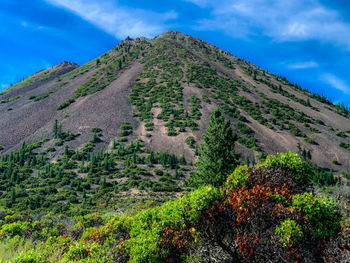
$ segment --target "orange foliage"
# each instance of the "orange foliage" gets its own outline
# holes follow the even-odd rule
[[[237,238],[239,248],[241,252],[244,257],[249,258],[253,255],[254,251],[254,248],[257,243],[259,243],[259,241],[258,237],[254,236],[250,236],[250,235],[245,234],[243,235],[238,235]]]

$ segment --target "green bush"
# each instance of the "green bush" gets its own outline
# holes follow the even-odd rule
[[[16,256],[11,262],[16,263],[50,263],[50,261],[46,259],[44,255],[41,255],[40,253],[33,251],[35,250],[31,250],[24,253],[22,253]]]
[[[185,139],[185,143],[191,148],[195,148],[194,143],[195,145],[195,140],[193,136],[190,136]]]
[[[349,144],[342,142],[338,145],[341,147],[346,149],[350,151],[350,144]]]
[[[132,134],[133,130],[132,125],[131,127],[130,123],[122,123],[121,128],[120,126],[121,131],[122,129],[121,136],[127,136],[131,134]]]
[[[304,140],[310,144],[315,145],[317,145],[317,142],[312,139],[313,138],[305,137]]]
[[[266,160],[261,163],[260,164],[261,167],[266,168],[280,168],[289,170],[294,173],[295,178],[297,179],[301,179],[306,180],[308,183],[310,179],[311,168],[307,163],[303,162],[299,155],[291,152],[290,151],[286,153],[280,153],[276,155],[268,155],[266,159]]]
[[[331,236],[339,229],[340,223],[342,217],[340,213],[336,209],[336,203],[333,199],[327,198],[318,198],[314,197],[311,193],[305,193],[301,194],[293,195],[293,207],[303,212],[307,221],[310,225],[312,229],[315,236],[321,238]]]
[[[82,216],[80,216],[76,217],[76,220],[81,223],[82,223],[85,228],[93,227],[102,224],[102,219],[100,214],[98,213],[91,213],[93,214],[89,214]]]
[[[8,236],[12,237],[17,235],[21,235],[26,231],[33,228],[33,225],[29,222],[25,221],[25,222],[18,221],[13,223],[8,224],[4,224],[1,229],[1,233]]]
[[[228,176],[226,183],[226,186],[230,188],[230,189],[239,188],[244,186],[248,183],[249,175],[249,167],[246,165],[241,165],[237,167],[232,174]]]
[[[279,236],[284,247],[290,247],[299,242],[303,237],[302,227],[295,222],[294,220],[287,219],[283,221],[282,221],[280,226],[276,228],[275,234]]]
[[[75,99],[74,98],[70,98],[68,99],[62,103],[57,107],[57,110],[61,110],[67,107],[71,104],[75,102]]]
[[[108,257],[101,246],[99,244],[95,243],[87,243],[79,242],[76,246],[72,246],[69,250],[65,255],[62,261],[62,263],[74,262],[95,263],[93,262],[106,263],[111,262],[111,258]]]
[[[168,255],[168,251],[159,247],[159,243],[161,239],[162,234],[166,227],[172,227],[176,229],[180,229],[185,226],[186,223],[193,225],[198,221],[203,210],[209,208],[210,204],[219,198],[219,190],[211,186],[206,186],[198,189],[190,194],[188,194],[179,199],[165,203],[164,205],[143,211],[136,215],[131,225],[130,239],[126,241],[126,247],[129,251],[130,257],[130,263],[137,262],[162,262]]]

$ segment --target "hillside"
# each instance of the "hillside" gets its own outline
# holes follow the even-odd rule
[[[238,135],[235,151],[241,154],[241,162],[253,164],[267,155],[290,150],[300,154],[304,160],[325,170],[315,177],[315,182],[322,185],[336,183],[332,174],[324,171],[350,172],[350,148],[349,144],[350,114],[346,108],[335,105],[322,96],[312,94],[289,82],[285,78],[273,75],[210,44],[179,32],[168,31],[153,39],[141,38],[133,39],[127,38],[110,51],[80,67],[74,63],[64,62],[49,69],[40,71],[2,92],[0,96],[0,114],[1,188],[0,205],[20,211],[45,211],[49,209],[58,212],[68,211],[84,203],[84,209],[95,210],[102,205],[112,209],[115,205],[128,207],[130,203],[146,199],[163,201],[179,196],[186,188],[183,182],[196,168],[192,166],[197,157],[202,135],[207,126],[210,113],[217,107],[221,109]]]
[[[18,150],[24,141],[30,143],[49,137],[55,120],[62,124],[63,129],[82,134],[68,145],[76,148],[87,142],[92,136],[90,131],[92,127],[102,128],[103,142],[99,148],[107,148],[113,139],[119,136],[118,129],[123,122],[129,122],[135,131],[133,136],[143,140],[147,147],[155,151],[167,150],[179,156],[183,153],[187,159],[193,157],[194,150],[190,149],[184,141],[188,137],[193,136],[198,146],[211,111],[218,106],[223,110],[232,123],[240,138],[237,150],[251,159],[262,152],[269,154],[291,150],[298,153],[298,145],[311,153],[311,162],[321,167],[339,171],[350,171],[349,131],[350,132],[349,112],[344,108],[334,105],[325,98],[308,92],[288,82],[285,78],[276,76],[213,46],[203,41],[181,33],[169,31],[153,39],[139,38],[134,40],[127,38],[112,50],[92,61],[78,68],[73,63],[63,63],[51,69],[37,73],[14,86],[0,96],[0,145],[4,146],[3,154]]]
[[[0,258],[9,262],[98,262],[102,263],[113,262],[192,262],[326,262],[346,262],[350,256],[349,218],[343,217],[336,207],[334,200],[324,197],[315,197],[310,191],[310,167],[297,155],[290,152],[272,156],[268,156],[266,160],[253,167],[238,166],[222,187],[204,186],[176,200],[167,202],[160,206],[124,214],[119,213],[107,214],[94,213],[70,218],[64,216],[56,217],[49,214],[41,217],[12,215],[7,215],[1,223],[0,235],[3,240],[0,244]]]
[[[153,39],[139,38],[135,40],[127,39],[121,42],[117,47],[98,58],[78,68],[73,63],[63,63],[49,70],[37,73],[18,84],[1,96],[0,144],[4,147],[4,154],[20,148],[23,142],[33,142],[47,137],[51,132],[54,120],[58,120],[65,130],[82,134],[75,141],[68,144],[73,147],[78,147],[89,140],[91,127],[100,127],[104,138],[102,147],[107,148],[111,141],[119,135],[117,131],[123,122],[131,123],[135,131],[135,137],[142,139],[148,147],[156,151],[168,150],[178,155],[183,154],[188,158],[193,156],[193,150],[189,149],[184,142],[187,137],[193,136],[198,145],[210,112],[219,105],[231,120],[237,132],[241,137],[237,147],[244,156],[254,157],[263,152],[268,154],[290,150],[297,152],[298,142],[302,148],[312,153],[312,162],[322,167],[350,172],[348,139],[350,129],[349,112],[334,105],[325,98],[311,94],[290,83],[284,78],[273,75],[227,53],[205,42],[177,32],[169,31]]]
[[[350,113],[346,107],[334,104],[324,97],[307,91],[283,77],[274,75],[203,41],[178,32],[168,31],[152,39],[141,37],[136,39],[126,38],[110,51],[81,66],[69,61],[39,72],[0,92],[0,261],[11,262],[286,262],[344,262],[349,256]],[[206,171],[205,178],[212,170],[194,165],[205,153],[212,153],[213,145],[217,148],[209,164],[218,170],[211,176],[220,178],[212,183],[208,180],[198,189],[201,169]],[[225,129],[206,137],[215,114]],[[213,138],[213,144],[203,147],[202,138]]]

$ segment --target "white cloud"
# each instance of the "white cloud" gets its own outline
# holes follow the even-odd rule
[[[177,13],[173,11],[170,11],[166,13],[159,13],[137,9],[121,7],[109,0],[45,0],[50,3],[68,9],[86,20],[119,39],[125,38],[126,36],[137,37],[141,36],[152,37],[166,30],[166,22],[177,18]]]
[[[196,29],[205,30],[221,30],[235,37],[249,37],[253,35],[259,35],[266,36],[277,42],[288,41],[295,41],[316,40],[324,42],[333,43],[344,47],[350,50],[350,24],[345,21],[337,11],[329,8],[321,4],[320,0],[295,0],[291,1],[279,0],[218,0],[214,1],[186,0],[194,3],[198,2],[197,5],[203,7],[204,3],[212,10],[211,18],[197,21]]]
[[[295,69],[302,69],[311,68],[315,68],[319,66],[316,62],[312,61],[308,61],[304,62],[301,62],[290,64],[289,63],[288,68]]]
[[[334,88],[339,90],[345,93],[349,94],[350,92],[350,87],[346,85],[346,83],[342,80],[334,75],[330,73],[326,73],[328,74],[324,74],[321,76],[321,80],[330,85]]]

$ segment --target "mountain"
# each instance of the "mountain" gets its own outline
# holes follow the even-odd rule
[[[218,106],[222,109],[240,137],[237,150],[251,159],[262,151],[268,154],[291,150],[297,152],[304,149],[311,152],[311,162],[325,168],[350,172],[349,158],[350,114],[346,109],[332,103],[324,97],[309,92],[279,76],[274,75],[201,40],[178,32],[168,31],[152,39],[142,38],[133,39],[127,38],[110,51],[80,67],[73,63],[65,62],[47,70],[38,72],[2,93],[0,97],[0,143],[4,148],[3,152],[7,153],[19,149],[23,141],[30,142],[42,139],[50,134],[55,120],[62,124],[64,130],[81,133],[79,137],[67,145],[78,148],[91,138],[91,127],[101,127],[104,140],[100,147],[107,148],[113,139],[120,135],[118,129],[123,122],[130,122],[135,132],[133,137],[142,139],[148,147],[156,151],[167,150],[178,155],[183,154],[188,158],[192,157],[194,151],[186,145],[185,139],[193,135],[197,145],[206,126],[210,112]]]
[[[110,51],[81,66],[68,61],[38,72],[0,93],[0,238],[0,261],[9,262],[282,262],[341,262],[349,258],[349,241],[350,113],[345,105],[336,105],[323,96],[311,93],[281,76],[276,76],[199,39],[178,32],[168,31],[152,39],[142,37],[134,39],[126,38]],[[239,137],[234,150],[240,154],[240,162],[246,164],[237,167],[219,187],[203,186],[192,192],[196,169],[194,164],[200,154],[201,139],[208,126],[210,116],[215,108],[223,126],[221,111]],[[331,196],[337,198],[337,203],[323,196]],[[230,138],[234,138],[231,131],[225,126]]]

